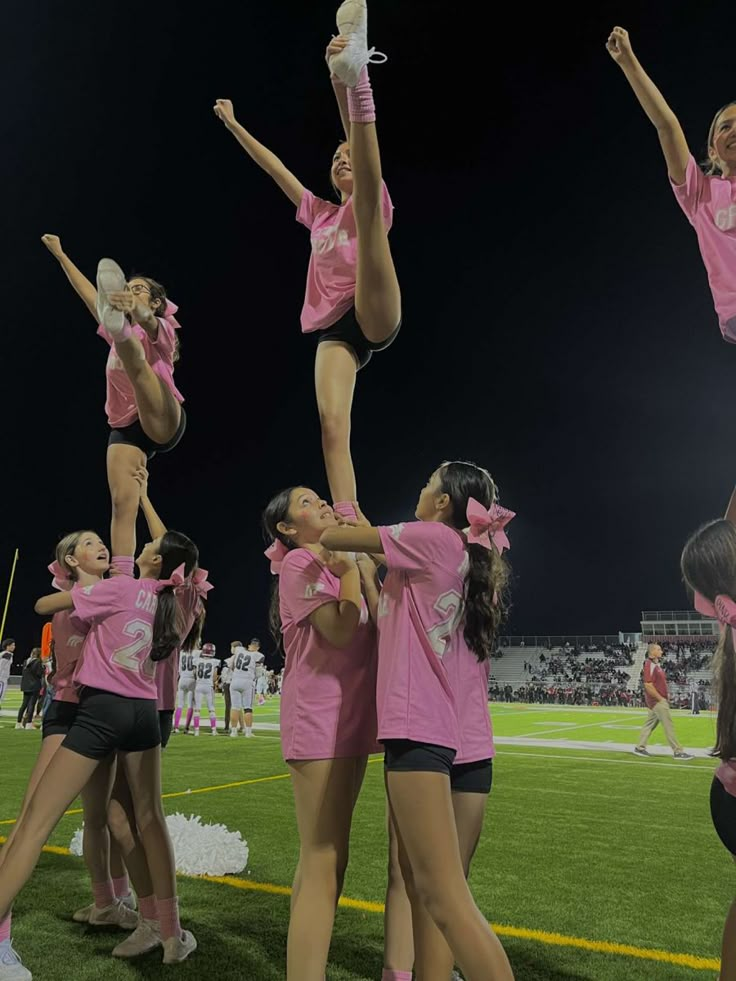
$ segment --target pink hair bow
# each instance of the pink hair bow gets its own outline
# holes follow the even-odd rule
[[[55,561],[48,566],[48,571],[52,573],[52,587],[60,591],[70,591],[75,584],[70,575],[68,570],[65,571],[58,561]]]
[[[286,545],[278,539],[275,539],[269,547],[264,551],[264,555],[270,560],[270,570],[273,575],[279,575],[283,561],[289,551]]]
[[[192,574],[192,582],[198,595],[202,598],[206,598],[208,592],[214,588],[212,584],[208,580],[208,571],[200,567],[197,567]]]
[[[730,625],[734,633],[734,640],[736,643],[736,602],[727,595],[723,594],[717,595],[713,603],[701,594],[694,592],[694,605],[696,610],[702,614],[717,619],[722,626]]]
[[[488,510],[475,499],[471,497],[468,501],[466,516],[469,523],[467,538],[469,544],[478,544],[490,551],[492,542],[500,553],[509,548],[510,543],[504,527],[515,517],[515,513],[494,503]]]
[[[183,562],[172,574],[170,578],[166,580],[159,580],[159,586],[162,587],[172,586],[175,593],[181,592],[186,585],[192,584],[199,597],[204,598],[213,587],[208,581],[208,572],[198,567],[187,577],[185,573],[185,565]]]

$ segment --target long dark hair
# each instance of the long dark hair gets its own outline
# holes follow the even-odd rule
[[[464,585],[463,632],[466,643],[480,661],[490,658],[494,651],[496,636],[506,611],[506,595],[509,577],[509,566],[494,546],[489,550],[478,544],[468,544],[467,549],[469,563]],[[489,473],[471,462],[456,461],[443,464],[439,471],[441,490],[450,497],[452,508],[452,526],[461,531],[468,523],[466,514],[469,498],[473,497],[487,509],[497,502],[497,488]]]
[[[279,491],[268,503],[262,514],[262,527],[265,541],[268,545],[277,540],[291,550],[294,546],[294,542],[287,536],[282,534],[278,529],[278,523],[289,521],[289,508],[293,491],[302,485],[297,484]],[[283,643],[280,610],[279,577],[273,575],[268,618],[269,628],[277,647],[277,653],[283,653]]]
[[[152,650],[150,656],[152,661],[159,661],[168,658],[174,650],[182,644],[184,626],[179,606],[172,586],[166,586],[158,594],[158,602],[154,621]],[[197,546],[185,535],[176,531],[167,531],[162,537],[160,546],[161,564],[159,579],[168,579],[178,567],[184,564],[187,577],[196,567],[199,560],[199,552]]]
[[[688,586],[712,602],[720,595],[727,595],[736,601],[736,526],[728,520],[720,519],[706,524],[693,534],[684,547],[681,558],[681,568],[683,576]],[[718,704],[715,746],[712,754],[728,761],[736,756],[736,653],[731,628],[727,626],[722,632],[714,657],[713,665],[716,681]]]

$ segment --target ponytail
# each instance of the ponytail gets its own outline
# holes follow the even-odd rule
[[[179,606],[176,599],[173,586],[166,586],[159,592],[153,630],[153,643],[150,658],[155,662],[167,659],[181,643],[184,626]]]
[[[278,528],[279,523],[289,520],[289,510],[292,492],[302,485],[294,485],[278,492],[268,503],[262,514],[262,528],[266,542],[270,545],[276,541],[280,542],[288,549],[294,548],[294,542],[287,536],[282,534]],[[276,652],[283,656],[283,639],[280,604],[279,578],[278,573],[273,576],[273,582],[271,588],[268,619],[269,628],[277,648]]]
[[[488,660],[494,653],[499,629],[506,612],[506,594],[509,577],[509,565],[494,546],[489,550],[478,544],[468,544],[468,568],[464,585],[464,625],[463,634],[466,643],[480,662]]]
[[[733,639],[733,629],[727,625],[723,630],[714,658],[714,671],[717,685],[718,711],[716,727],[716,744],[711,754],[725,760],[736,758],[736,650]]]

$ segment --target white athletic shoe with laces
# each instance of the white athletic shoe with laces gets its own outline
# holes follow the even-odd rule
[[[73,921],[79,923],[89,923],[91,913],[95,907],[93,903],[74,912],[72,916]],[[134,894],[130,893],[127,897],[123,897],[119,900],[124,906],[131,910],[135,911],[136,907],[136,900]]]
[[[160,946],[162,942],[157,921],[147,920],[140,917],[136,929],[123,941],[113,949],[112,956],[120,958],[133,958],[144,954]]]
[[[367,44],[367,0],[344,0],[338,10],[336,19],[339,34],[349,38],[349,43],[344,50],[328,59],[331,73],[336,76],[348,87],[353,87],[357,84],[361,71],[366,65],[383,63],[387,60],[386,56],[373,48],[369,50]]]
[[[90,913],[88,922],[90,926],[109,927],[116,927],[123,930],[134,931],[138,923],[138,913],[117,899],[112,905],[104,908],[93,907]]]
[[[163,960],[163,964],[171,964],[180,963],[187,959],[187,957],[197,949],[197,942],[193,934],[189,931],[183,929],[181,937],[173,937],[169,938],[163,942],[164,953]]]
[[[9,939],[0,943],[0,981],[32,981],[32,974],[22,963],[20,958],[14,950],[12,946],[12,941]]]
[[[125,325],[125,317],[122,311],[115,310],[107,303],[107,294],[111,292],[121,292],[125,290],[126,280],[123,271],[113,259],[103,258],[98,262],[97,277],[97,313],[99,320],[113,337],[121,333]]]

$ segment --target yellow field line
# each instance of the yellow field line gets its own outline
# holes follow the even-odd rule
[[[546,945],[568,947],[594,952],[672,964],[697,970],[720,971],[720,960],[684,953],[677,953],[654,948],[643,948],[619,943],[593,940],[544,931],[493,923],[492,927],[497,935],[532,941]],[[242,879],[234,876],[202,876],[180,875],[180,878],[195,879],[242,890],[260,892],[273,895],[290,896],[292,891],[291,887]],[[338,904],[343,907],[382,915],[385,908],[383,903],[341,897]],[[65,856],[71,855],[69,849],[49,845],[43,847],[43,852]],[[6,840],[0,835],[0,844]]]

